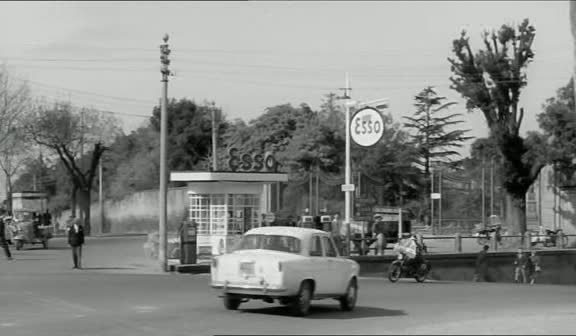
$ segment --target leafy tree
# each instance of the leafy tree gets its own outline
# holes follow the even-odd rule
[[[87,234],[90,234],[90,215],[91,191],[100,159],[108,143],[116,134],[120,133],[117,120],[107,114],[84,108],[77,111],[68,103],[58,103],[53,106],[39,105],[31,115],[33,119],[26,123],[26,130],[35,142],[51,150],[65,166],[73,185],[72,202],[75,206],[77,200],[80,210],[80,217],[85,225]]]
[[[206,103],[201,105],[184,98],[179,100],[174,99],[170,100],[167,107],[168,123],[168,166],[170,170],[192,170],[203,161],[210,160],[211,154],[212,132],[211,113],[215,108],[219,126],[218,133],[220,143],[222,141],[221,134],[223,134],[226,126],[220,109],[218,109],[211,104]],[[160,130],[160,107],[156,106],[153,111],[153,115],[150,120],[152,128],[158,133]]]
[[[158,188],[159,182],[159,133],[150,126],[145,126],[134,130],[131,134],[118,136],[116,140],[110,147],[110,149],[103,158],[103,169],[114,173],[104,181],[109,181],[108,186],[105,190],[108,196],[114,199],[120,199],[127,195],[139,191]]]
[[[563,183],[573,183],[576,170],[576,162],[573,160],[576,155],[576,120],[574,96],[574,81],[572,78],[568,84],[557,91],[556,97],[548,99],[544,105],[544,112],[539,114],[537,117],[540,127],[546,136],[549,147],[547,158],[556,168],[559,172]]]
[[[400,123],[394,123],[392,115],[384,115],[384,128],[382,140],[372,148],[362,148],[356,145],[352,146],[353,153],[352,158],[357,168],[368,179],[367,188],[374,197],[381,204],[400,206],[413,199],[417,198],[423,183],[420,172],[414,165],[418,153],[411,144],[409,134],[401,128]]]
[[[463,146],[464,142],[472,138],[464,136],[470,130],[455,129],[451,130],[447,129],[456,127],[465,121],[459,118],[462,113],[452,113],[445,115],[446,109],[458,103],[454,102],[447,102],[445,97],[439,96],[433,87],[430,86],[423,89],[415,98],[416,111],[412,117],[404,117],[407,121],[403,124],[407,128],[415,131],[411,136],[413,145],[416,149],[418,153],[417,162],[423,167],[424,175],[427,179],[431,180],[431,168],[433,164],[449,163],[453,163],[459,154],[455,149]],[[431,219],[427,216],[430,202],[429,196],[431,191],[429,182],[425,186],[424,198],[423,202],[425,205],[423,213],[425,221],[430,224]]]
[[[316,117],[315,114],[307,104],[301,104],[297,109],[289,104],[285,104],[267,108],[265,113],[249,123],[254,136],[249,138],[248,142],[244,144],[244,149],[258,149],[262,151],[266,151],[270,150],[274,152],[284,151],[297,130],[303,128],[309,123],[314,121]]]
[[[485,49],[474,53],[471,48],[467,34],[464,30],[460,37],[453,41],[453,51],[455,58],[449,58],[453,75],[451,79],[453,89],[461,94],[467,102],[466,106],[469,111],[479,109],[483,113],[490,131],[490,135],[495,141],[502,157],[502,167],[504,175],[503,187],[506,192],[506,219],[512,231],[523,233],[526,231],[526,193],[538,175],[545,162],[541,156],[543,142],[539,134],[533,132],[522,138],[519,133],[525,111],[519,107],[519,99],[521,91],[526,85],[526,68],[533,58],[532,44],[535,36],[535,29],[526,18],[517,28],[504,24],[498,32],[484,33],[483,38]]]
[[[452,113],[448,115],[442,115],[449,107],[458,103],[454,102],[446,102],[446,98],[438,95],[433,87],[425,87],[415,98],[416,102],[415,105],[417,109],[413,117],[403,117],[408,121],[404,123],[404,127],[415,130],[415,132],[412,136],[412,142],[418,150],[422,166],[424,167],[424,173],[429,176],[432,162],[451,162],[459,153],[453,149],[463,147],[464,142],[472,138],[464,136],[469,130],[456,129],[449,131],[448,128],[455,127],[465,122],[461,119],[455,119],[463,115],[460,113]]]

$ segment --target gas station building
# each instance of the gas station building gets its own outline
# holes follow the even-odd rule
[[[225,253],[230,250],[239,239],[243,233],[253,228],[262,226],[262,215],[271,213],[272,193],[272,184],[288,181],[288,174],[284,173],[256,172],[171,172],[170,181],[187,182],[188,208],[188,221],[196,224],[197,254],[199,260]]]

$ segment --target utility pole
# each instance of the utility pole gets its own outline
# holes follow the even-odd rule
[[[439,204],[438,219],[438,230],[439,234],[441,234],[442,218],[442,197],[443,199],[442,192],[442,170],[440,170],[439,175],[439,182],[438,186],[439,190],[438,192],[440,196],[439,201],[438,199]]]
[[[426,195],[430,200],[430,207],[431,205],[430,212],[430,226],[434,235],[435,232],[434,227],[434,199],[432,196],[434,192],[434,173],[432,169],[430,169],[430,195]]]
[[[212,169],[215,173],[217,170],[217,127],[216,114],[216,110],[214,102],[213,102],[211,107],[212,125],[212,153],[213,165]]]
[[[484,229],[486,228],[485,211],[486,206],[485,201],[485,161],[483,157],[482,162],[482,198],[481,202],[482,206],[481,214],[482,224]]]
[[[160,47],[161,53],[162,95],[161,113],[160,142],[160,170],[159,207],[160,211],[159,218],[159,247],[158,256],[161,268],[164,272],[168,271],[167,258],[167,182],[168,175],[167,166],[167,104],[168,78],[171,73],[169,69],[170,61],[168,57],[170,53],[168,42],[169,37],[167,33],[163,39],[164,43]]]
[[[491,160],[490,169],[490,183],[491,187],[490,192],[491,193],[490,200],[491,204],[490,205],[490,216],[493,216],[494,214],[494,168],[494,159],[492,156]]]
[[[103,159],[102,155],[100,158],[99,169],[99,193],[100,221],[100,233],[104,233],[104,212],[103,191],[103,164],[102,157]]]

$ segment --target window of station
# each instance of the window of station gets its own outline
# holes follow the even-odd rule
[[[206,194],[198,194],[189,196],[190,208],[190,220],[194,221],[198,225],[197,229],[197,233],[201,235],[218,234],[225,234],[226,226],[226,214],[225,195],[221,194],[208,195]]]
[[[252,228],[260,226],[260,195],[248,194],[215,194],[211,195],[207,194],[195,194],[189,196],[189,216],[191,220],[197,223],[197,233],[200,235],[229,235],[242,234]]]
[[[260,226],[260,196],[252,194],[228,194],[228,234],[242,234],[252,228]]]

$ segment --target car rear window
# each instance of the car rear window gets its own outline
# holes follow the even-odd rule
[[[262,249],[292,253],[300,253],[301,249],[301,243],[299,239],[294,237],[281,235],[268,235],[250,234],[243,237],[239,245],[238,250]]]

